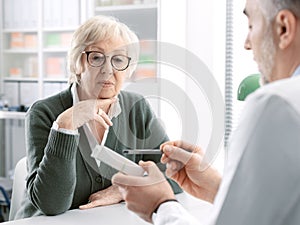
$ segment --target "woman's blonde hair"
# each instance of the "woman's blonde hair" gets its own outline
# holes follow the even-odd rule
[[[102,41],[106,41],[112,39],[116,39],[121,38],[124,42],[127,48],[128,56],[132,58],[128,69],[128,74],[130,78],[136,68],[138,60],[139,54],[139,40],[137,36],[133,31],[128,28],[128,26],[120,22],[114,17],[102,16],[94,16],[81,25],[74,33],[71,43],[71,46],[68,53],[67,64],[69,74],[69,83],[78,82],[78,78],[83,70],[82,53],[87,47],[97,42]]]

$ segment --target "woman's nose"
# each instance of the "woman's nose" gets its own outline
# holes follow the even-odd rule
[[[107,57],[105,62],[101,68],[101,73],[105,74],[109,74],[108,75],[113,73],[113,66],[112,68],[110,57]]]

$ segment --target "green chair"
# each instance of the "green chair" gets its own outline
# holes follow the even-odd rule
[[[260,74],[252,74],[243,79],[238,88],[238,92],[237,96],[238,100],[243,101],[247,98],[246,97],[260,87]]]

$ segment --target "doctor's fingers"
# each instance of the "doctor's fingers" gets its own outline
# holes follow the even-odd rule
[[[157,166],[153,161],[144,161],[140,160],[139,163],[140,166],[146,171],[148,175],[147,177],[149,178],[153,177],[154,178],[159,177],[163,177],[163,175],[160,170]]]
[[[118,173],[112,177],[112,183],[126,189],[127,188],[149,186],[157,184],[166,180],[163,174],[159,171],[158,167],[154,164],[154,165],[147,168],[143,166],[144,170],[149,174],[146,176],[142,177],[126,175],[121,173]]]
[[[186,166],[182,163],[177,161],[172,160],[170,161],[166,164],[166,168],[165,173],[167,177],[172,178],[173,178],[174,175],[178,173],[181,173],[181,170]]]
[[[199,146],[191,144],[187,142],[181,140],[177,140],[175,141],[168,141],[162,144],[160,147],[161,151],[165,146],[169,145],[178,147],[184,149],[189,152],[192,152],[197,153],[195,152],[203,153],[202,149]]]
[[[173,173],[178,171],[182,169],[184,166],[184,164],[178,161],[174,160],[169,160],[168,164],[167,162],[166,165],[166,172],[168,171]]]
[[[143,182],[142,177],[126,175],[122,173],[118,172],[120,173],[115,174],[112,178],[112,184],[119,186],[119,188],[127,189],[127,187],[138,186],[142,186]]]
[[[161,159],[162,164],[163,163],[167,163],[171,160],[175,160],[180,162],[186,165],[193,156],[193,153],[188,150],[183,149],[175,146],[169,145],[165,145],[162,150],[164,154],[163,155]]]

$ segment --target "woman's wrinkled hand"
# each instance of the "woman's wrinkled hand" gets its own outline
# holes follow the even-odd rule
[[[75,130],[77,129],[89,121],[94,120],[98,122],[107,130],[109,126],[113,126],[111,121],[106,113],[108,110],[111,104],[117,101],[114,97],[110,99],[99,99],[87,100],[81,101],[76,104],[59,115],[56,121],[60,129],[61,128],[71,130]]]
[[[89,202],[86,204],[79,207],[81,209],[88,209],[96,207],[101,206],[116,204],[122,201],[123,199],[123,198],[117,186],[113,185],[106,189],[93,193],[89,198]]]

